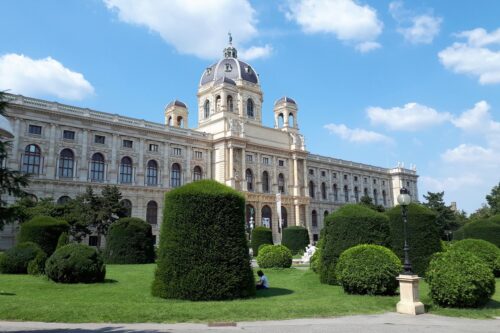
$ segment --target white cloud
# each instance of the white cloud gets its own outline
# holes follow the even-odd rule
[[[108,9],[116,11],[120,20],[124,22],[146,27],[151,31],[159,34],[163,40],[172,45],[181,53],[194,55],[198,57],[211,59],[222,57],[222,50],[227,43],[227,32],[231,31],[236,46],[245,45],[258,35],[256,13],[248,0],[171,0],[167,1],[149,0],[103,0]],[[269,55],[271,48],[267,46],[261,47],[260,54],[254,45],[248,51],[250,55],[255,57],[260,55],[265,56]]]
[[[475,145],[465,144],[461,144],[453,149],[446,150],[441,156],[444,161],[450,163],[459,163],[476,164],[478,163],[490,165],[491,164],[500,164],[500,155],[493,149]]]
[[[484,184],[484,180],[476,174],[463,174],[457,177],[453,176],[438,178],[426,176],[421,176],[420,179],[421,182],[426,191],[437,192],[445,191],[448,196],[454,197],[456,202],[456,196],[452,193],[457,192],[464,192],[461,190],[466,189],[470,192],[471,187],[476,186],[480,184]]]
[[[271,54],[273,50],[271,45],[266,44],[264,47],[259,47],[253,46],[247,49],[240,52],[239,53],[241,58],[242,58],[249,61],[254,59],[261,58],[265,58],[271,55]]]
[[[415,131],[442,123],[450,119],[451,115],[448,113],[440,113],[430,107],[416,103],[409,103],[401,107],[395,107],[387,109],[379,107],[369,107],[367,110],[367,114],[370,120],[373,125],[383,125],[392,130],[409,131]]]
[[[389,6],[389,11],[398,24],[397,30],[408,42],[415,44],[430,44],[439,33],[442,20],[442,18],[429,14],[415,15],[412,11],[405,9],[402,1],[391,2]]]
[[[94,93],[94,88],[84,77],[81,73],[75,72],[65,67],[58,61],[50,57],[42,59],[32,59],[26,56],[17,54],[6,54],[0,57],[0,90],[7,90],[10,92],[34,96],[41,95],[50,95],[69,100],[80,100]]]
[[[484,136],[490,146],[500,148],[500,122],[493,120],[490,111],[490,105],[485,101],[480,101],[474,105],[474,107],[464,112],[459,116],[452,119],[452,123],[457,127],[470,134],[474,134]]]
[[[343,124],[338,125],[336,124],[328,124],[324,126],[330,133],[338,136],[342,139],[350,142],[357,143],[379,143],[377,142],[386,143],[393,143],[392,139],[386,136],[379,133],[358,128],[352,129],[349,128]]]
[[[288,5],[287,18],[294,21],[299,24],[304,32],[312,34],[317,33],[326,33],[335,35],[341,41],[354,44],[359,51],[366,52],[381,47],[375,41],[381,33],[383,29],[383,23],[378,19],[376,10],[366,5],[360,5],[357,1],[351,0],[289,0]]]
[[[465,38],[466,42],[457,42],[438,53],[441,63],[448,69],[456,73],[478,77],[480,84],[491,84],[500,83],[500,51],[490,46],[498,47],[500,44],[500,28],[490,33],[480,27],[473,30],[461,32],[456,35],[459,38]]]

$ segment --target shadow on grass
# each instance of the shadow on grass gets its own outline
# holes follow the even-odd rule
[[[118,283],[118,281],[113,279],[106,279],[102,282],[105,283],[109,283],[113,284],[114,283]]]
[[[97,329],[89,329],[77,328],[73,329],[69,328],[53,329],[48,329],[26,330],[21,329],[19,330],[9,330],[10,333],[70,333],[160,333],[158,332],[165,333],[173,333],[170,331],[148,330],[129,329],[125,329],[122,327],[105,327]]]
[[[0,296],[14,296],[17,294],[13,293],[5,292],[0,292]]]
[[[270,287],[272,288],[266,289],[257,290],[256,297],[257,298],[264,298],[280,296],[288,295],[294,293],[294,291],[292,290],[281,288],[276,288]]]

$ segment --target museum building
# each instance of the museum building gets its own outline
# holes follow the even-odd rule
[[[246,199],[246,225],[265,225],[272,229],[275,241],[279,243],[282,228],[293,225],[300,225],[308,228],[312,240],[317,240],[326,215],[346,203],[356,203],[365,195],[370,196],[374,203],[389,207],[393,206],[402,186],[408,188],[414,201],[418,198],[416,170],[399,166],[388,169],[309,153],[298,126],[299,106],[291,97],[278,98],[274,104],[274,128],[262,125],[262,109],[263,95],[258,74],[252,66],[238,59],[236,49],[230,44],[223,50],[224,58],[203,70],[198,89],[197,128],[188,128],[188,108],[183,102],[176,100],[168,104],[164,110],[165,120],[163,124],[51,102],[19,95],[6,94],[7,104],[6,114],[14,131],[10,155],[6,162],[8,167],[32,175],[29,190],[34,199],[50,197],[61,203],[84,192],[89,184],[97,193],[106,184],[118,185],[129,215],[144,219],[153,226],[153,233],[157,236],[162,219],[163,199],[166,191],[200,179],[214,179],[243,193]],[[8,224],[0,235],[0,249],[10,248],[15,242],[16,226]],[[86,241],[95,246],[96,237],[92,236]]]

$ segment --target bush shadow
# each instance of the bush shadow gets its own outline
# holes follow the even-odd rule
[[[281,288],[276,288],[270,287],[272,288],[257,290],[255,298],[264,298],[282,296],[292,294],[294,293],[294,291],[289,289]]]
[[[1,291],[3,292],[0,292],[0,296],[13,296],[17,295],[15,293],[5,292]]]
[[[111,284],[118,283],[118,281],[113,279],[105,279],[102,283],[108,284],[109,283]]]

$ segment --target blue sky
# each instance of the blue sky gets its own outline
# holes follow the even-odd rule
[[[401,162],[417,166],[420,193],[444,190],[446,202],[457,201],[459,208],[471,212],[480,207],[491,188],[499,182],[500,158],[500,2],[494,0],[464,1],[292,0],[274,1],[218,0],[108,0],[42,1],[2,0],[0,59],[0,89],[20,94],[163,123],[163,109],[170,100],[180,99],[190,107],[190,126],[196,125],[196,91],[203,70],[222,56],[222,49],[227,45],[227,32],[231,31],[241,59],[251,63],[259,73],[264,94],[263,123],[271,127],[273,101],[286,94],[299,103],[298,121],[309,152],[391,168]]]

